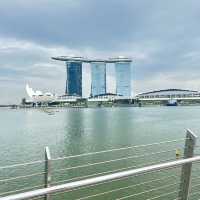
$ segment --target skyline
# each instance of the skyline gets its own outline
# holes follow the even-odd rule
[[[123,56],[119,56],[114,58],[98,58],[100,59],[92,58],[87,58],[80,56],[79,57],[75,56],[59,56],[57,57],[52,57],[53,60],[64,62],[66,65],[66,87],[65,94],[70,95],[78,95],[85,98],[111,93],[124,96],[125,97],[133,97],[134,93],[133,91],[132,76],[132,58],[128,58]],[[106,72],[112,69],[114,73],[112,75],[113,82],[112,86],[112,90],[107,90],[107,81],[111,85],[109,77]],[[90,80],[84,78],[83,73],[83,68],[86,68],[90,70],[90,73],[87,75],[90,76]],[[82,89],[84,84],[87,84],[87,86],[90,86],[90,91],[89,89],[85,94]]]
[[[145,92],[158,89],[177,88],[185,89],[200,90],[200,40],[199,15],[200,3],[196,0],[176,0],[172,2],[161,2],[157,0],[152,1],[144,0],[127,0],[119,1],[112,0],[108,1],[104,0],[99,1],[95,0],[82,0],[50,1],[44,0],[42,1],[8,0],[0,2],[0,11],[1,15],[0,20],[1,25],[0,32],[0,88],[1,94],[0,103],[19,103],[22,97],[26,97],[25,90],[25,84],[29,83],[32,87],[37,88],[43,91],[50,91],[53,93],[63,94],[65,90],[66,69],[63,63],[56,62],[51,60],[51,56],[66,55],[82,55],[85,57],[95,57],[95,58],[121,55],[133,58],[133,71],[134,89],[135,93]],[[89,79],[90,70],[85,68],[83,73],[86,79]],[[114,78],[112,69],[107,72],[111,80]],[[113,83],[112,81],[107,86],[112,92]],[[84,85],[84,92],[88,91],[88,85]]]

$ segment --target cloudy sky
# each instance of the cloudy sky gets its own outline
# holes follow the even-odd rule
[[[21,98],[26,96],[25,89],[25,84],[29,83],[33,88],[63,94],[65,89],[65,68],[64,63],[51,60],[51,56],[72,54],[90,57],[108,57],[121,55],[134,57],[134,68],[133,72],[135,93],[144,92],[149,90],[169,88],[178,88],[200,90],[200,0],[169,0],[165,1],[157,0],[45,0],[2,0],[0,3],[0,103],[8,103],[19,102]],[[85,68],[84,75],[87,81],[89,80],[89,70]],[[88,87],[88,83],[84,83],[85,87],[83,92],[87,93]],[[110,71],[108,76],[113,77]]]

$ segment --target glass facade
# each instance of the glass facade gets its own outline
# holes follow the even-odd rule
[[[105,94],[106,92],[106,63],[102,62],[99,62],[95,63],[91,63],[91,71],[92,77],[91,92],[91,96],[97,96],[95,95]]]
[[[66,62],[67,77],[66,84],[66,94],[71,95],[75,95],[82,96],[82,62]]]
[[[116,75],[116,94],[121,95],[128,98],[131,97],[132,88],[131,85],[131,62],[117,62],[115,63]]]

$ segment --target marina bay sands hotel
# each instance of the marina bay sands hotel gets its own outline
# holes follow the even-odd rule
[[[132,59],[123,57],[112,58],[104,60],[105,59],[87,59],[82,57],[68,56],[62,56],[58,57],[51,57],[55,60],[64,61],[66,64],[67,77],[66,82],[66,91],[65,91],[67,95],[74,95],[82,97],[82,68],[87,65],[90,65],[91,69],[91,97],[95,97],[101,95],[107,95],[106,80],[107,80],[106,73],[106,68],[109,67],[114,66],[115,72],[116,86],[115,91],[116,95],[121,96],[125,98],[130,98],[132,93],[131,73]]]

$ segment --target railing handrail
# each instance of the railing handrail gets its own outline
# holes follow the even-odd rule
[[[185,139],[187,138],[181,138],[177,139],[171,140],[156,142],[148,144],[143,144],[132,146],[128,146],[116,148],[111,149],[107,150],[103,150],[95,152],[84,153],[75,155],[64,156],[62,157],[53,158],[50,160],[54,161],[68,159],[80,157],[94,155],[105,153],[109,153],[110,152],[126,150],[131,149],[135,149],[143,147],[148,147],[158,145],[160,145],[172,143],[183,141],[187,140]]]
[[[127,146],[121,147],[105,150],[96,151],[92,152],[84,153],[73,155],[71,155],[60,157],[51,158],[51,161],[56,161],[68,159],[75,158],[77,158],[85,156],[91,156],[105,153],[109,153],[113,152],[126,150],[133,149],[148,147],[154,146],[157,145],[169,144],[177,142],[185,141],[188,138],[177,138],[177,139],[162,141],[152,143],[148,144],[142,144],[131,146]],[[34,160],[36,161],[32,161],[23,163],[18,163],[2,166],[0,166],[0,170],[1,170],[20,167],[25,167],[29,165],[45,163],[47,161],[43,160]]]
[[[44,188],[26,192],[5,197],[0,198],[0,200],[21,200],[28,199],[53,193],[72,190],[75,189],[85,186],[88,186],[114,180],[128,177],[133,176],[144,174],[151,172],[163,170],[165,169],[177,167],[186,164],[200,161],[200,156],[196,156],[194,157],[185,159],[177,160],[160,164],[153,165],[140,168],[136,169],[133,169],[125,171],[115,173],[97,177],[87,179],[68,183],[63,184],[49,187],[50,188]]]

